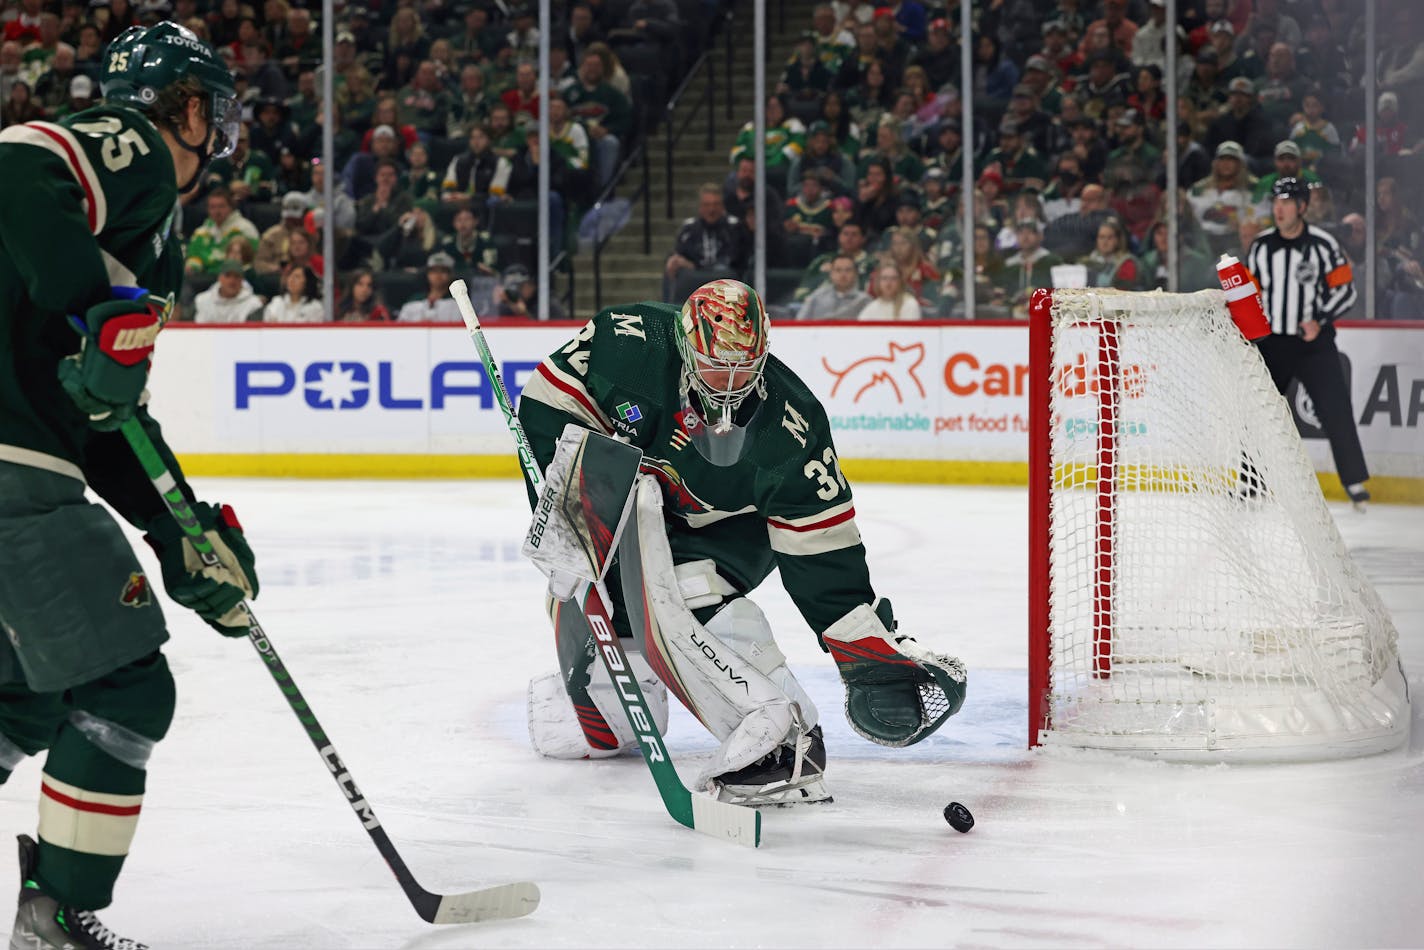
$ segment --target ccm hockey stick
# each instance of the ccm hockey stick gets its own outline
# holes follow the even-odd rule
[[[619,701],[639,742],[640,749],[670,816],[679,823],[707,835],[751,847],[760,845],[761,814],[754,809],[722,802],[705,795],[691,793],[678,775],[631,667],[598,586],[584,581],[575,595],[587,619],[595,641],[594,646],[614,684]],[[515,414],[497,364],[489,348],[463,279],[455,281],[449,286],[489,378],[494,384],[494,395],[514,440],[525,479],[536,497],[545,483],[521,423]]]
[[[440,895],[426,890],[416,881],[334,748],[246,601],[241,605],[246,613],[250,639],[350,805],[421,919],[433,924],[460,924],[520,917],[533,912],[539,904],[540,892],[535,884],[528,882],[511,883],[454,895]],[[122,425],[123,432],[146,474],[205,565],[214,566],[220,562],[187,501],[138,419],[131,418]]]

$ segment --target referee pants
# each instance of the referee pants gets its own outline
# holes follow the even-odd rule
[[[1258,347],[1279,392],[1285,393],[1291,380],[1298,380],[1311,398],[1315,414],[1329,441],[1342,485],[1347,486],[1367,481],[1369,475],[1354,419],[1350,395],[1335,342],[1333,328],[1326,327],[1314,341],[1308,342],[1298,336],[1273,334],[1258,341]]]

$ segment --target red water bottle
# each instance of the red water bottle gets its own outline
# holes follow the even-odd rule
[[[1244,264],[1229,254],[1223,254],[1217,265],[1218,276],[1233,321],[1247,340],[1253,341],[1271,334],[1270,322],[1264,310],[1258,285]]]

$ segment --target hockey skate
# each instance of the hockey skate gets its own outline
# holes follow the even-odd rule
[[[93,912],[63,906],[42,891],[32,877],[37,857],[37,843],[26,834],[18,837],[22,885],[18,899],[17,913],[9,944],[10,950],[148,950],[147,945],[115,935],[97,919]]]
[[[822,731],[819,725],[806,732],[798,734],[793,743],[782,745],[762,759],[740,769],[722,774],[711,780],[714,795],[721,801],[751,807],[809,804],[832,801],[824,780],[826,754]]]
[[[1355,511],[1363,513],[1367,510],[1371,496],[1369,492],[1361,482],[1347,486],[1345,489],[1348,497]]]

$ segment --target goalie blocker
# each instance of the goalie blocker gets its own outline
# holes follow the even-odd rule
[[[654,477],[641,476],[633,493],[625,491],[631,447],[571,424],[563,431],[524,550],[550,579],[551,607],[562,670],[530,681],[529,728],[536,752],[555,758],[605,757],[638,748],[605,672],[598,666],[588,622],[568,597],[581,581],[602,582],[609,574],[612,551],[618,551],[621,597],[627,613],[618,623],[637,645],[630,655],[660,730],[665,727],[668,688],[721,742],[698,782],[723,801],[754,805],[806,803],[830,799],[824,779],[825,753],[816,705],[789,669],[764,614],[706,559],[675,564],[664,526],[661,489]],[[846,683],[846,715],[859,735],[883,745],[904,746],[926,738],[963,704],[965,673],[959,660],[934,654],[894,631],[887,601],[858,606],[824,632],[824,640]]]

